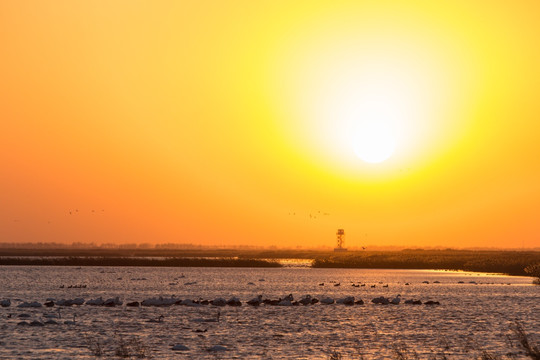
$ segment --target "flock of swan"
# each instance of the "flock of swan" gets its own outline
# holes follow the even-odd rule
[[[296,306],[301,305],[305,306],[318,304],[327,305],[337,304],[350,305],[363,305],[364,301],[353,296],[347,296],[335,299],[331,297],[325,296],[320,299],[307,294],[296,301],[292,294],[285,296],[276,299],[264,298],[261,294],[245,302],[248,306],[257,307],[262,305],[273,306]],[[173,296],[169,297],[158,297],[148,298],[140,302],[136,301],[126,303],[126,307],[162,307],[175,305],[190,306],[199,306],[210,305],[219,307],[228,306],[242,306],[242,301],[238,298],[234,296],[228,299],[220,297],[210,300],[200,298],[196,300],[190,299],[180,299]],[[59,306],[62,307],[87,305],[94,306],[101,306],[110,307],[121,306],[125,303],[118,297],[104,299],[98,296],[98,298],[86,300],[82,298],[56,300],[52,298],[48,298],[44,304],[36,301],[30,302],[25,301],[17,305],[17,308],[35,308]],[[391,299],[383,296],[371,299],[372,304],[389,305],[398,305],[403,301],[400,294]],[[427,301],[423,303],[421,300],[414,299],[404,300],[404,304],[419,305],[439,305],[440,303],[436,301]],[[11,307],[11,299],[5,299],[0,301],[0,306],[5,307]]]
[[[57,325],[62,323],[66,325],[77,325],[75,313],[72,319],[61,321],[61,307],[88,305],[93,306],[105,306],[110,307],[121,306],[125,303],[117,297],[106,299],[100,297],[86,301],[82,298],[56,300],[49,297],[44,304],[36,301],[30,302],[23,302],[17,305],[17,308],[37,308],[57,306],[57,313],[50,313],[42,314],[46,321],[34,320],[30,322],[22,319],[31,317],[30,314],[23,313],[16,316],[22,320],[16,324],[20,326],[34,326]],[[318,304],[326,305],[339,304],[351,306],[356,305],[364,305],[364,301],[353,296],[347,296],[335,299],[326,296],[319,299],[307,294],[296,301],[292,294],[275,299],[264,298],[260,295],[245,302],[248,306],[257,307],[262,305],[273,306],[308,306]],[[208,305],[219,307],[230,306],[235,307],[243,305],[242,301],[234,296],[227,300],[221,297],[210,300],[179,299],[174,296],[168,297],[160,296],[146,299],[140,302],[136,301],[126,303],[126,307],[163,307],[177,305],[190,306],[194,307]],[[403,301],[399,294],[393,298],[389,298],[382,296],[374,298],[370,302],[379,305],[398,305]],[[431,300],[424,302],[414,299],[408,299],[403,303],[413,305],[441,305],[438,301]],[[210,322],[219,322],[220,312],[218,311],[217,318],[209,319],[197,319],[193,321]],[[158,318],[146,320],[151,323],[162,323],[165,317],[161,314]],[[11,299],[2,299],[0,303],[2,307],[11,307]],[[12,313],[6,317],[11,318]]]
[[[36,320],[29,322],[29,314],[22,313],[17,316],[21,320],[16,325],[27,326],[63,325],[77,325],[75,313],[72,319],[61,320],[60,308],[86,305],[90,306],[113,307],[123,306],[124,302],[118,297],[105,298],[101,297],[86,300],[81,297],[70,299],[63,299],[47,298],[45,302],[15,300],[21,302],[15,307],[20,308],[45,308],[57,307],[57,313],[49,313],[43,314],[44,321]],[[309,306],[317,304],[324,305],[340,304],[349,306],[358,305],[364,305],[364,300],[351,296],[346,296],[339,298],[324,296],[318,298],[307,295],[295,300],[294,295],[291,294],[277,298],[265,298],[261,294],[245,302],[249,307],[270,306]],[[164,307],[176,305],[192,307],[209,306],[222,307],[226,306],[237,307],[245,304],[238,298],[233,296],[228,299],[219,297],[209,300],[201,298],[195,299],[179,299],[173,295],[169,297],[160,296],[148,298],[141,301],[134,301],[126,302],[125,306],[130,308],[149,307]],[[378,305],[398,305],[402,303],[402,298],[399,294],[392,298],[382,296],[371,299],[371,303]],[[441,305],[438,301],[429,300],[424,302],[417,299],[403,300],[403,304],[416,305]],[[3,298],[0,302],[0,307],[7,308],[12,306],[12,300]],[[146,321],[152,323],[161,323],[164,319],[163,315],[157,318]],[[216,319],[198,319],[202,322],[219,322],[220,311]],[[68,288],[82,288],[87,286],[77,286],[68,286]],[[367,286],[364,284],[352,284],[356,287]],[[340,286],[340,283],[332,282],[334,286]],[[184,350],[181,345],[175,350]],[[11,318],[13,314],[10,314],[6,317]],[[318,286],[325,286],[323,282]],[[388,287],[387,284],[381,287]]]

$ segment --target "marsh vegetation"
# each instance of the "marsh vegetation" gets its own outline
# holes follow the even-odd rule
[[[402,250],[404,251],[380,252],[357,252],[334,254],[328,256],[316,258],[313,262],[313,267],[320,268],[355,268],[378,269],[423,269],[456,270],[479,272],[500,273],[522,276],[540,276],[540,252],[491,251],[443,250]]]
[[[153,258],[131,257],[27,257],[11,257],[9,258],[0,258],[0,265],[58,266],[127,266],[150,267],[280,267],[280,263],[259,259],[216,258]]]

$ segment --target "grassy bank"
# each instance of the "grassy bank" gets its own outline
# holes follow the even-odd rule
[[[173,258],[153,259],[137,257],[42,257],[38,258],[20,257],[14,257],[12,258],[0,258],[0,265],[21,265],[44,266],[134,266],[157,267],[280,267],[281,265],[276,262],[257,259],[247,259],[225,258],[210,259],[200,258]]]
[[[313,268],[357,268],[380,269],[425,269],[458,270],[480,272],[501,273],[524,276],[532,276],[525,269],[535,264],[540,264],[540,252],[491,251],[442,250],[406,250],[391,252],[357,252],[334,254],[328,256],[316,258],[313,262]]]

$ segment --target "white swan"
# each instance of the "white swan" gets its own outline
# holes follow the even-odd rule
[[[311,295],[305,295],[304,297],[299,300],[299,303],[303,305],[311,305],[312,303],[312,299]]]
[[[203,322],[207,323],[214,322],[219,322],[220,320],[221,311],[220,313],[219,309],[216,315],[216,318],[196,318],[191,321],[196,322]]]
[[[190,349],[187,346],[179,344],[172,346],[172,350],[179,351],[187,351]]]
[[[20,308],[28,308],[30,307],[35,308],[42,307],[42,304],[34,301],[35,302],[24,302],[18,305],[17,307]]]
[[[57,308],[57,313],[49,313],[43,314],[43,317],[48,319],[52,319],[55,318],[60,319],[61,317],[60,308]]]
[[[218,345],[215,345],[207,349],[207,351],[212,352],[225,351],[229,350],[226,347]]]
[[[197,307],[201,305],[195,302],[191,299],[185,299],[181,301],[180,305],[182,305],[192,307]]]
[[[73,305],[77,305],[79,306],[84,304],[85,302],[84,298],[76,298],[72,300],[71,301]]]
[[[159,323],[163,322],[164,318],[164,315],[160,315],[158,318],[154,319],[150,319],[146,322],[155,323]]]
[[[329,305],[334,303],[334,299],[329,297],[326,297],[322,298],[320,302],[325,305]]]
[[[248,305],[255,306],[259,306],[262,302],[262,295],[258,295],[257,297],[252,299],[248,301],[247,302]]]
[[[390,303],[395,305],[399,305],[399,304],[401,300],[401,295],[398,294],[395,298],[390,301]]]
[[[282,300],[276,305],[281,306],[292,306],[292,301],[287,298]]]
[[[104,303],[104,301],[102,297],[100,296],[99,298],[93,299],[86,301],[86,304],[89,305],[98,306],[102,306]]]
[[[227,302],[227,305],[232,306],[241,306],[242,304],[240,300],[236,297],[232,296]]]
[[[389,299],[382,296],[380,296],[380,297],[372,299],[372,303],[377,304],[388,305],[390,303]]]
[[[341,298],[336,301],[337,304],[352,305],[354,305],[355,298],[353,296],[349,296],[347,297]]]
[[[116,306],[121,306],[123,303],[119,298],[118,296],[114,298],[110,298],[106,300],[103,304],[105,306],[113,307]]]
[[[143,300],[141,303],[142,306],[169,306],[175,304],[178,300],[173,295],[169,298],[164,298],[161,296],[158,298],[151,298]]]
[[[73,316],[73,320],[68,320],[64,321],[64,324],[69,325],[75,325],[76,323],[76,319],[77,315],[75,313]]]
[[[215,306],[224,306],[228,303],[227,302],[224,298],[217,298],[209,302]]]

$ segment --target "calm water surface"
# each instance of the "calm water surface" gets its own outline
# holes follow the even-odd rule
[[[484,350],[494,355],[523,358],[511,329],[518,320],[533,338],[540,341],[540,287],[532,285],[531,278],[459,272],[401,270],[319,269],[292,267],[266,269],[224,268],[44,267],[10,266],[0,268],[0,299],[11,299],[11,307],[0,308],[0,359],[51,358],[55,359],[94,358],[91,348],[99,343],[106,358],[113,358],[122,341],[129,344],[131,355],[138,348],[154,359],[178,358],[266,359],[328,359],[331,353],[338,351],[344,358],[384,359],[393,357],[396,349],[414,350],[422,359],[445,355],[451,359],[468,359],[478,357]],[[159,296],[196,299],[228,298],[235,296],[244,302],[260,294],[265,298],[279,298],[291,293],[297,299],[307,294],[317,298],[353,296],[365,300],[365,305],[260,306],[216,307],[211,305],[195,307],[181,306],[128,308],[125,303]],[[89,300],[100,296],[104,298],[119,297],[125,305],[113,307],[80,306],[62,307],[60,324],[37,327],[16,325],[21,321],[45,321],[44,314],[58,314],[57,308],[17,308],[22,301],[44,303],[47,298],[72,299],[79,297]],[[398,293],[405,299],[433,300],[441,302],[440,306],[388,305],[374,305],[370,300],[379,296],[394,298]],[[217,352],[207,351],[213,345],[221,345],[228,350]],[[173,351],[172,347],[178,344],[186,345],[188,351]],[[163,322],[148,322],[161,316],[165,316]],[[215,319],[220,310],[220,322],[201,321]],[[72,320],[77,315],[75,324],[64,324],[64,320]],[[71,285],[86,285],[86,288],[67,288]],[[367,285],[363,287],[352,287],[353,283]]]

